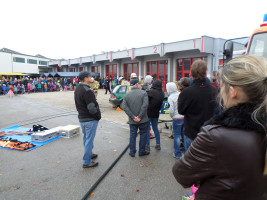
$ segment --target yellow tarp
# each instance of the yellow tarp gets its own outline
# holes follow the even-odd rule
[[[20,76],[24,76],[29,74],[17,73],[0,73],[0,75],[13,76],[11,75],[17,76],[15,75]]]

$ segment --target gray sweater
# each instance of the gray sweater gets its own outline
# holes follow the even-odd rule
[[[148,122],[147,110],[148,104],[148,97],[146,92],[137,88],[138,87],[133,87],[130,92],[126,94],[123,100],[122,104],[122,108],[128,116],[129,118],[129,124],[139,124],[143,123]],[[138,123],[133,121],[133,120],[135,116],[139,117],[142,120]]]

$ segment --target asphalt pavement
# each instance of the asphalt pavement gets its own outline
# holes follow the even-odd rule
[[[82,140],[82,133],[72,138],[61,138],[48,144],[28,152],[24,152],[13,150],[0,149],[0,200],[23,199],[31,200],[42,199],[73,200],[82,199],[89,189],[106,170],[125,148],[129,142],[129,132],[128,125],[125,124],[103,119],[99,123],[95,139],[94,153],[98,153],[98,158],[99,166],[95,168],[83,169],[82,164],[83,149]],[[101,200],[125,199],[130,200],[148,200],[152,199],[165,200],[175,200],[179,199],[189,191],[182,188],[176,181],[173,176],[171,171],[176,159],[172,157],[173,147],[173,140],[169,139],[166,134],[161,134],[161,145],[162,149],[158,151],[154,149],[155,144],[155,140],[151,140],[151,154],[147,156],[133,158],[128,155],[129,149],[125,154],[89,197],[88,199]],[[70,124],[79,125],[77,118],[77,112],[58,106],[19,96],[11,98],[0,96],[0,129],[19,124],[29,128],[34,124],[38,123],[51,128]],[[117,115],[114,111],[114,119]]]

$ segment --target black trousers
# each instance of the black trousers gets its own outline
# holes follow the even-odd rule
[[[105,93],[106,95],[108,90],[110,94],[111,93],[110,89],[111,88],[106,86],[106,88],[105,86],[106,91]]]

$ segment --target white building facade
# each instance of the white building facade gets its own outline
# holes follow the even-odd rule
[[[85,70],[92,72],[100,73],[100,77],[104,77],[108,76],[112,78],[122,76],[129,80],[130,74],[134,72],[141,78],[147,75],[152,75],[156,74],[157,78],[162,80],[164,84],[170,81],[176,81],[183,77],[190,77],[191,64],[196,60],[201,59],[207,61],[208,69],[208,74],[212,74],[212,71],[217,70],[219,65],[222,65],[223,53],[223,46],[226,40],[218,38],[214,38],[207,36],[203,36],[199,38],[175,42],[169,43],[163,43],[151,46],[139,48],[134,48],[126,50],[114,52],[107,52],[103,54],[89,56],[66,60],[55,60],[49,62],[49,67],[52,67],[54,72],[60,71],[63,72],[77,72]],[[234,42],[234,51],[244,52],[245,48],[244,44]]]
[[[49,67],[48,64],[51,59],[46,58],[40,55],[33,56],[29,55],[22,54],[6,48],[2,48],[4,49],[0,49],[0,73],[15,73],[36,74],[40,74],[48,72],[50,72],[53,70],[52,67]]]

